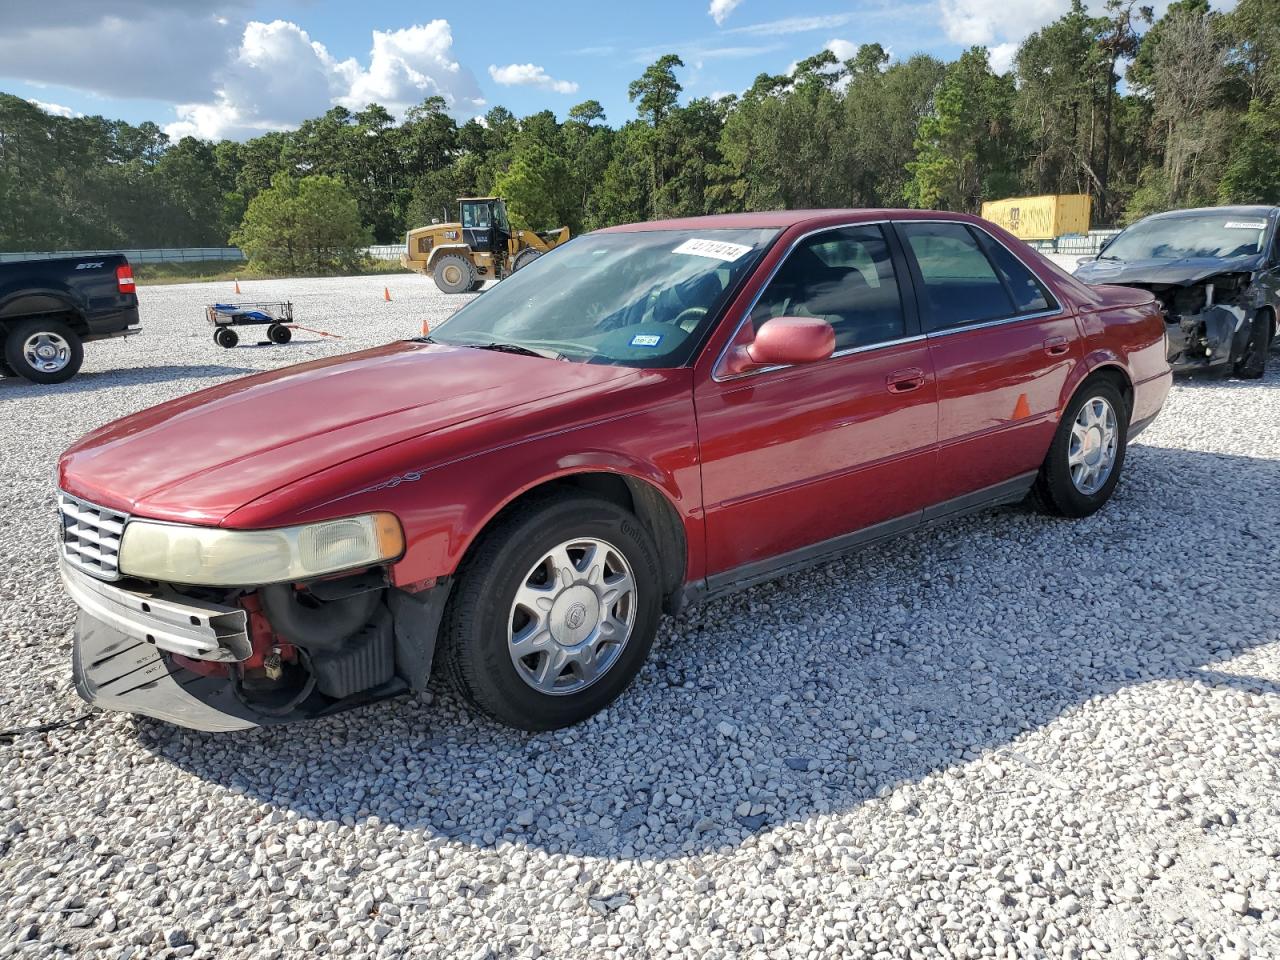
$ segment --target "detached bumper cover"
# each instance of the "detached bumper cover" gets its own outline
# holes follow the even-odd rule
[[[178,666],[151,644],[125,633],[81,609],[73,649],[73,678],[77,692],[86,701],[106,709],[140,714],[194,729],[217,732],[246,729],[263,723],[263,718],[240,702],[227,678],[206,677]]]

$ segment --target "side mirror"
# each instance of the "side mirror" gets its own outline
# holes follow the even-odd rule
[[[725,373],[735,375],[770,366],[779,366],[817,362],[831,357],[835,347],[835,335],[832,326],[825,320],[808,317],[777,317],[762,323],[752,343],[732,349],[726,359]]]
[[[1093,262],[1098,258],[1095,256],[1085,256],[1077,258],[1077,267]]]

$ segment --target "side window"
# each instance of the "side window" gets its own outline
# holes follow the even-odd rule
[[[995,265],[1013,297],[1018,313],[1032,313],[1045,311],[1056,305],[1049,293],[1024,264],[1004,245],[980,231],[975,231],[988,255]]]
[[[805,240],[790,253],[761,296],[750,318],[756,328],[772,317],[787,316],[822,317],[835,329],[837,351],[898,339],[905,335],[905,321],[889,248],[880,226],[871,225],[824,231]]]
[[[1012,316],[1016,311],[1006,287],[968,229],[960,223],[909,222],[899,224],[898,228],[918,266],[923,282],[928,329],[935,330]]]

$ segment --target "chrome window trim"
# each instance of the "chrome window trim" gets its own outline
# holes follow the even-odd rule
[[[776,365],[724,376],[719,373],[727,355],[735,340],[779,270],[800,244],[811,237],[826,232],[863,226],[891,224],[892,220],[886,219],[864,220],[826,225],[808,231],[796,237],[772,268],[757,292],[745,309],[722,350],[716,358],[712,368],[712,381],[718,383],[730,382],[795,366],[791,364]],[[916,336],[900,340],[856,347],[835,353],[829,359],[912,341]],[[904,329],[906,317],[903,311]]]
[[[790,368],[797,365],[775,365],[724,376],[719,372],[732,345],[780,268],[802,242],[820,233],[861,226],[927,223],[949,223],[980,229],[992,242],[1001,246],[1018,262],[1031,273],[1057,305],[1055,309],[959,325],[893,340],[851,348],[833,353],[831,359],[947,336],[961,332],[1062,315],[1066,311],[1051,287],[1031,264],[979,223],[949,218],[926,218],[905,220],[886,218],[833,224],[813,229],[797,237],[774,266],[743,313],[712,366],[712,382],[725,383]],[[903,255],[914,256],[913,252],[906,250],[904,245]],[[921,310],[921,329],[924,325],[924,311]],[[908,281],[914,288],[914,279],[909,277]]]
[[[925,332],[927,338],[950,335],[962,331],[987,328],[1026,320],[1041,319],[1062,314],[1066,312],[1059,299],[1054,293],[1052,288],[1036,270],[1022,257],[983,226],[963,220],[930,218],[921,220],[893,221],[894,224],[933,223],[946,223],[957,224],[979,230],[994,243],[1002,247],[1036,279],[1056,304],[1056,308],[1032,313],[1018,313],[1011,316],[951,326],[938,330]],[[921,310],[922,329],[924,325],[924,311]],[[998,270],[998,266],[992,263],[993,270]],[[979,248],[985,258],[987,254]]]

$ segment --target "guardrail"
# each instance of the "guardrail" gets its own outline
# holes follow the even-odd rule
[[[406,245],[402,243],[400,244],[376,245],[366,248],[365,252],[373,259],[384,260],[399,262],[401,256],[405,254],[407,249]]]
[[[117,254],[124,254],[132,264],[170,262],[241,261],[246,259],[242,251],[235,247],[185,247],[181,248],[126,248],[62,251],[0,252],[0,263],[26,260],[89,257]]]
[[[1092,230],[1087,236],[1077,235],[1059,237],[1051,240],[1032,240],[1027,243],[1042,253],[1051,254],[1088,256],[1099,253],[1103,244],[1109,239],[1118,234],[1120,230]]]

